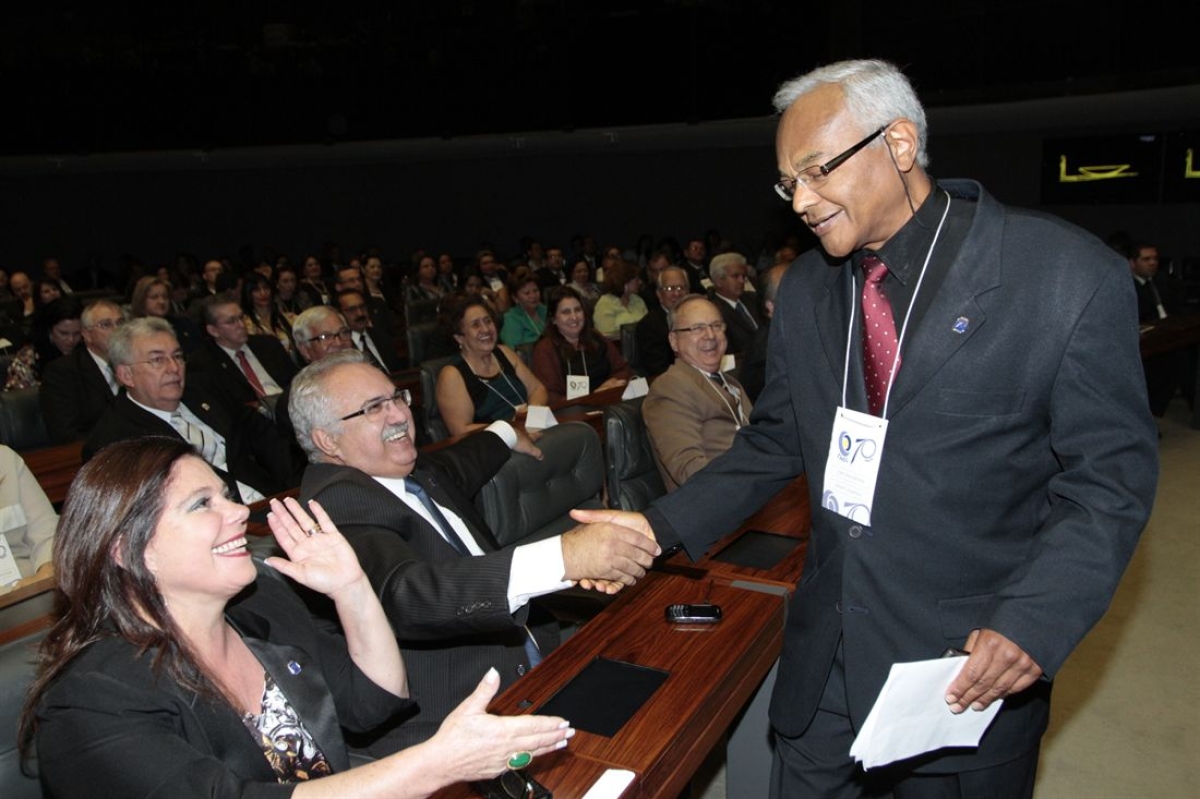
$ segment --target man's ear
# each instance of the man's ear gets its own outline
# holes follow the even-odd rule
[[[215,340],[217,337],[217,329],[215,325],[210,324],[206,324],[205,329],[210,337]]]
[[[668,340],[672,349],[674,353],[678,354],[677,334],[673,331],[668,333]]]
[[[116,367],[114,374],[119,383],[124,387],[129,388],[133,386],[132,375],[132,369],[130,365],[122,364]]]
[[[907,173],[917,164],[918,142],[918,132],[915,124],[906,119],[900,119],[893,123],[884,134],[887,145],[890,149],[896,164],[901,172]]]
[[[319,428],[312,430],[312,439],[317,448],[325,455],[338,460],[343,460],[340,456],[340,449],[335,438],[324,429]]]

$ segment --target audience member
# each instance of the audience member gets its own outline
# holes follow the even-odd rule
[[[413,422],[405,397],[384,375],[362,363],[358,353],[335,354],[303,370],[292,385],[291,413],[300,441],[312,461],[301,487],[302,500],[317,499],[354,547],[406,653],[411,685],[420,702],[420,715],[399,728],[382,749],[420,741],[432,733],[460,696],[471,688],[480,670],[496,666],[505,686],[528,671],[558,641],[557,624],[529,605],[530,599],[593,577],[626,585],[641,577],[658,549],[647,539],[621,534],[609,539],[560,537],[501,549],[471,499],[509,458],[511,448],[540,459],[541,453],[504,421],[433,453],[417,453]]]
[[[294,323],[295,317],[311,306],[309,294],[299,291],[297,272],[291,265],[284,265],[277,268],[276,272],[275,285],[276,304],[284,319],[290,324]]]
[[[712,301],[693,295],[683,299],[672,313],[673,327],[669,335],[669,341],[677,356],[676,362],[652,383],[641,410],[667,492],[673,491],[731,446],[736,431],[748,422],[753,405],[737,381],[721,372],[721,362],[726,350],[725,325],[720,311]]]
[[[194,378],[203,376],[206,388],[219,395],[228,405],[253,405],[261,403],[266,409],[287,386],[297,372],[294,362],[276,338],[270,335],[250,335],[245,322],[246,317],[241,307],[231,294],[218,294],[203,300],[202,313],[207,339],[187,361]]]
[[[114,330],[125,322],[120,306],[106,300],[98,300],[85,308],[81,315],[81,335],[84,346],[77,346],[68,354],[49,363],[44,369],[39,394],[39,403],[48,434],[54,443],[65,443],[85,438],[114,400],[120,386],[108,361],[108,342]]]
[[[764,273],[760,293],[764,318],[749,346],[742,355],[738,371],[739,380],[751,401],[756,401],[765,384],[765,373],[770,324],[775,308],[775,301],[780,283],[791,262],[775,264]]]
[[[382,608],[353,551],[321,507],[274,501],[267,521],[288,558],[274,557],[257,566],[246,551],[247,509],[223,496],[222,483],[186,443],[153,438],[113,446],[81,471],[67,503],[56,553],[61,613],[46,639],[18,733],[23,755],[36,737],[37,759],[46,788],[56,796],[107,795],[235,796],[266,795],[394,796],[426,794],[457,781],[490,777],[502,772],[513,750],[541,754],[560,748],[572,734],[561,719],[534,716],[488,717],[485,708],[500,682],[490,672],[426,744],[353,770],[341,730],[366,731],[409,707],[407,670]],[[318,630],[303,605],[275,571],[329,598],[345,638]],[[295,785],[320,778],[320,786]]]
[[[33,284],[29,277],[23,272],[18,271],[11,274],[9,281],[9,286],[13,296],[22,302],[22,316],[27,330],[37,306],[34,297]]]
[[[483,282],[485,288],[489,289],[494,293],[496,309],[502,314],[507,311],[511,304],[506,285],[508,277],[507,269],[499,264],[493,252],[489,250],[482,250],[477,254],[475,270]]]
[[[657,291],[659,285],[658,278],[662,271],[672,265],[669,251],[665,248],[660,248],[651,252],[646,261],[644,269],[643,284],[639,293],[646,305],[648,310],[652,312],[660,307],[660,302]]]
[[[243,282],[240,299],[241,308],[245,317],[245,325],[248,333],[253,336],[261,335],[274,337],[290,356],[293,350],[290,320],[284,314],[275,300],[271,277],[256,272],[248,275]]]
[[[560,247],[549,247],[546,251],[545,264],[536,270],[536,275],[541,288],[556,288],[569,282],[570,278],[565,271],[565,257],[563,251]]]
[[[1197,349],[1195,345],[1187,348],[1156,354],[1144,359],[1143,364],[1151,411],[1154,416],[1163,417],[1171,400],[1181,390],[1190,408],[1194,407],[1196,382]],[[1128,259],[1137,294],[1139,322],[1145,324],[1157,322],[1179,312],[1178,294],[1168,278],[1159,272],[1159,255],[1157,247],[1147,244],[1135,244]]]
[[[1159,253],[1156,246],[1147,244],[1135,244],[1128,259],[1137,294],[1139,323],[1149,323],[1164,319],[1177,310],[1175,292],[1168,279],[1159,273]]]
[[[416,280],[410,283],[406,292],[406,303],[413,303],[425,301],[435,301],[441,298],[445,292],[438,282],[438,274],[437,263],[432,256],[426,255],[421,257],[417,265]]]
[[[403,368],[394,343],[383,328],[373,324],[367,302],[361,290],[341,290],[337,296],[337,304],[352,334],[352,345],[364,354],[368,361],[389,373],[398,371]]]
[[[58,290],[60,296],[74,293],[64,278],[64,274],[59,260],[56,257],[50,256],[43,259],[42,266],[41,277],[53,283]]]
[[[637,324],[635,335],[641,367],[647,376],[656,376],[666,371],[675,360],[675,354],[669,343],[670,314],[689,291],[689,283],[686,271],[682,267],[668,266],[659,272],[656,292],[658,301],[657,307],[648,311],[647,315]]]
[[[713,285],[708,275],[707,249],[703,239],[691,239],[684,248],[684,259],[680,265],[688,274],[691,293],[703,294]]]
[[[58,282],[45,276],[37,278],[34,284],[34,293],[35,305],[40,308],[65,295]]]
[[[330,304],[333,297],[323,278],[324,271],[320,259],[314,255],[307,255],[303,261],[300,284],[298,289],[307,299],[307,307]]]
[[[40,485],[19,454],[0,443],[0,545],[5,545],[14,559],[21,578],[9,584],[0,584],[0,594],[53,574],[52,553],[58,517]]]
[[[714,285],[709,297],[719,309],[726,324],[727,352],[739,355],[748,348],[762,322],[754,293],[744,294],[746,278],[746,259],[739,253],[723,253],[713,258],[709,266],[710,275]]]
[[[459,291],[462,282],[453,258],[449,253],[443,253],[438,256],[437,264],[438,266],[438,284],[444,293],[451,293]]]
[[[132,295],[130,306],[130,315],[133,319],[148,317],[162,318],[169,323],[185,354],[190,354],[200,345],[202,338],[199,328],[189,316],[171,314],[171,286],[164,281],[154,276],[145,276],[136,282]]]
[[[61,297],[39,308],[33,319],[30,342],[20,348],[10,363],[4,386],[4,391],[34,388],[40,385],[43,370],[54,361],[73,351],[81,341],[81,303],[73,297]]]
[[[646,304],[639,295],[640,281],[635,264],[619,259],[606,260],[604,283],[605,294],[598,299],[593,310],[594,323],[597,330],[608,338],[619,339],[621,326],[627,324],[635,324],[647,314]]]
[[[184,355],[170,325],[163,319],[151,317],[132,320],[112,333],[109,343],[109,360],[124,390],[106,411],[83,446],[84,461],[112,442],[154,435],[164,435],[190,442],[227,484],[232,496],[248,503],[299,484],[299,473],[294,467],[288,446],[280,437],[271,423],[246,406],[227,406],[218,396],[202,396],[194,387],[186,388]]]
[[[528,267],[518,267],[513,273],[508,285],[509,293],[515,304],[504,314],[501,332],[501,340],[509,347],[516,348],[522,345],[535,343],[546,329],[547,308],[541,301],[542,297],[541,289],[534,271]]]
[[[547,401],[546,389],[520,358],[508,347],[498,343],[496,320],[490,307],[481,298],[468,296],[453,305],[441,323],[460,347],[459,360],[442,368],[438,376],[435,394],[439,412],[452,436],[484,427],[495,420],[510,420],[525,412],[528,404],[545,405]]]
[[[602,289],[593,281],[593,269],[589,262],[581,258],[575,261],[571,271],[571,280],[567,285],[577,292],[589,309],[593,309],[595,304],[602,294]]]
[[[571,399],[626,384],[633,376],[633,372],[618,348],[593,328],[588,310],[577,293],[567,285],[551,290],[548,314],[549,324],[534,348],[531,365],[532,371],[546,388],[549,402]],[[568,379],[575,387],[568,385]]]

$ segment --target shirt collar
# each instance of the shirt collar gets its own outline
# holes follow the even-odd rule
[[[853,262],[856,267],[861,267],[863,258],[869,255],[876,255],[887,265],[889,273],[905,286],[917,276],[931,247],[941,214],[948,201],[947,195],[933,182],[931,192],[914,216],[878,250],[862,249],[853,254]]]

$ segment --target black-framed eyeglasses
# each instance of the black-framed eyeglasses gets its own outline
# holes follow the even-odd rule
[[[727,326],[723,321],[708,323],[698,323],[688,327],[683,327],[673,328],[671,332],[679,334],[702,334],[710,330],[714,333],[720,333],[725,331]]]
[[[411,405],[411,392],[407,389],[397,389],[392,396],[376,398],[365,402],[359,410],[342,417],[339,421],[346,421],[361,416],[371,419],[376,417],[390,405],[394,405],[402,402],[406,406]]]
[[[811,166],[801,171],[794,177],[781,179],[774,186],[776,192],[783,199],[790,202],[793,198],[798,184],[808,187],[820,185],[832,172],[860,151],[886,131],[890,123],[879,128],[863,139],[825,163]]]
[[[334,339],[340,339],[347,342],[352,339],[352,332],[348,327],[344,327],[336,332],[324,333],[313,336],[308,339],[306,343],[322,343],[330,341]]]

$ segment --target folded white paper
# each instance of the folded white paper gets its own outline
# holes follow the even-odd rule
[[[608,769],[592,786],[582,799],[616,799],[621,796],[635,776],[634,771],[619,769]]]
[[[637,377],[629,381],[622,395],[623,400],[633,399],[638,397],[645,396],[648,392],[648,382],[645,377]]]
[[[727,354],[722,357],[721,363],[719,368],[722,373],[733,371],[737,367],[736,357],[732,354]]]
[[[925,661],[893,664],[887,680],[849,752],[866,770],[946,747],[975,747],[1001,707],[1002,701],[996,701],[983,711],[968,709],[956,716],[945,702],[946,690],[967,660],[964,656]]]
[[[525,427],[528,429],[547,429],[557,425],[557,421],[551,410],[546,406],[530,405],[527,410]]]

